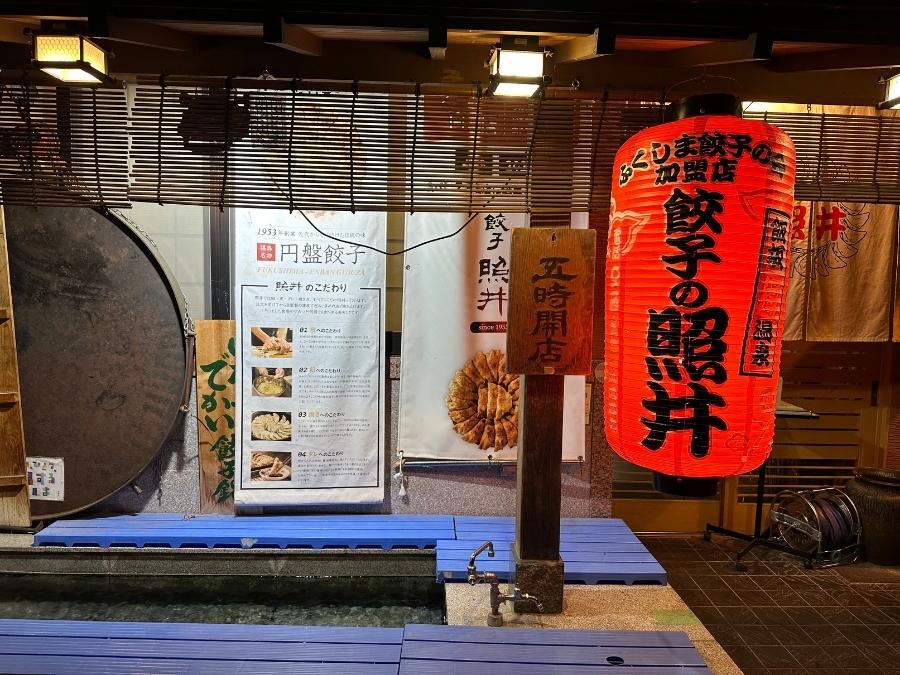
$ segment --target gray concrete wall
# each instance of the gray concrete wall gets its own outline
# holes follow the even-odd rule
[[[389,432],[390,462],[385,471],[386,492],[384,504],[366,508],[350,507],[340,510],[382,513],[445,513],[475,515],[514,515],[516,477],[514,467],[502,468],[430,469],[407,467],[407,495],[399,497],[400,481],[392,476],[391,467],[396,460],[399,413],[399,358],[393,357],[390,365],[387,413],[390,421]],[[132,484],[123,488],[91,511],[119,513],[146,512],[169,512],[198,513],[199,507],[197,421],[192,413],[179,425],[156,458]],[[582,465],[563,465],[562,515],[566,517],[604,517],[610,514],[612,457],[604,441],[602,426],[602,369],[598,364],[592,389],[591,424],[587,436],[587,455]],[[196,409],[192,398],[190,410]]]

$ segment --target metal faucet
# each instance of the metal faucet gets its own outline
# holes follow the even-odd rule
[[[478,574],[475,561],[478,555],[487,550],[489,557],[494,557],[494,549],[492,541],[487,541],[472,552],[467,565],[467,580],[470,585],[474,585],[483,581],[487,581],[490,573]]]
[[[543,613],[543,606],[536,597],[521,591],[518,586],[513,586],[513,594],[506,594],[499,590],[500,583],[495,573],[491,572],[478,573],[475,562],[478,555],[487,550],[489,558],[494,556],[494,549],[491,541],[487,541],[473,551],[469,559],[467,567],[467,580],[470,585],[486,582],[490,584],[490,598],[491,612],[487,618],[487,625],[494,627],[503,626],[503,618],[500,612],[500,605],[506,602],[533,601],[539,613]]]
[[[487,618],[487,625],[494,627],[498,627],[503,625],[503,617],[500,611],[500,604],[507,602],[512,602],[529,601],[533,602],[539,614],[543,612],[543,605],[532,595],[522,592],[518,586],[513,586],[513,594],[507,594],[500,591],[499,586],[499,582],[493,573],[490,582],[490,598],[491,612]]]

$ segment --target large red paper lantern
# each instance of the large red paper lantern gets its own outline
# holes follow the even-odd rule
[[[705,478],[740,474],[757,468],[771,452],[788,269],[796,151],[788,135],[767,123],[726,115],[701,115],[649,128],[631,137],[619,150],[615,158],[606,271],[605,418],[607,440],[616,452],[627,461],[673,476]]]

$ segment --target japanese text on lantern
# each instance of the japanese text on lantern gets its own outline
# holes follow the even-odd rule
[[[774,377],[774,358],[772,352],[776,343],[777,318],[782,314],[783,295],[781,291],[786,273],[786,258],[791,217],[785,212],[772,208],[767,208],[764,215],[755,290],[750,309],[742,346],[740,374],[758,377]]]
[[[765,141],[754,142],[752,135],[704,131],[699,135],[685,133],[670,142],[651,141],[649,148],[638,148],[631,161],[619,165],[618,182],[619,187],[625,187],[637,171],[653,170],[656,175],[654,185],[662,185],[670,183],[711,183],[734,182],[739,160],[746,154],[761,165],[768,166],[772,172],[783,176],[785,169],[785,159],[783,153],[774,151],[771,145]]]
[[[715,252],[716,236],[722,233],[723,194],[698,187],[692,194],[675,187],[665,204],[665,243],[674,251],[660,256],[666,270],[675,276],[668,295],[672,305],[661,310],[650,309],[646,343],[648,354],[645,361],[649,378],[647,385],[655,398],[642,400],[643,407],[655,417],[641,420],[648,430],[642,444],[650,450],[658,450],[665,444],[668,432],[691,431],[690,452],[698,458],[709,453],[711,428],[726,429],[725,421],[711,410],[725,405],[725,400],[708,386],[725,383],[728,375],[723,365],[726,348],[723,338],[729,322],[728,312],[723,308],[709,304],[710,290],[697,276],[701,266],[718,264],[722,261]],[[668,381],[681,382],[687,377],[690,394],[686,396],[672,396],[664,383]]]

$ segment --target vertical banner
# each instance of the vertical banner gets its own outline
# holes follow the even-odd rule
[[[383,501],[384,435],[384,323],[385,257],[362,246],[385,248],[387,219],[383,213],[306,212],[317,228],[341,241],[319,234],[301,215],[275,211],[239,209],[235,213],[235,285],[236,349],[238,356],[238,411],[236,429],[235,505],[297,505],[369,503]]]
[[[896,253],[897,206],[842,202],[796,202],[793,208],[791,230],[791,261],[785,339],[819,341],[887,341],[890,335],[893,267]]]
[[[453,460],[515,460],[518,437],[518,375],[507,373],[505,349],[509,302],[511,230],[525,225],[525,214],[479,213],[457,235],[430,243],[405,254],[399,433],[398,447],[406,458]],[[574,460],[584,456],[584,376],[566,377],[563,459]],[[406,217],[406,247],[452,234],[470,219],[462,214],[415,213]],[[574,226],[586,227],[586,217]]]
[[[196,356],[198,436],[200,483],[200,513],[232,513],[234,488],[236,372],[235,321],[200,320],[195,322],[196,340],[195,344]]]

